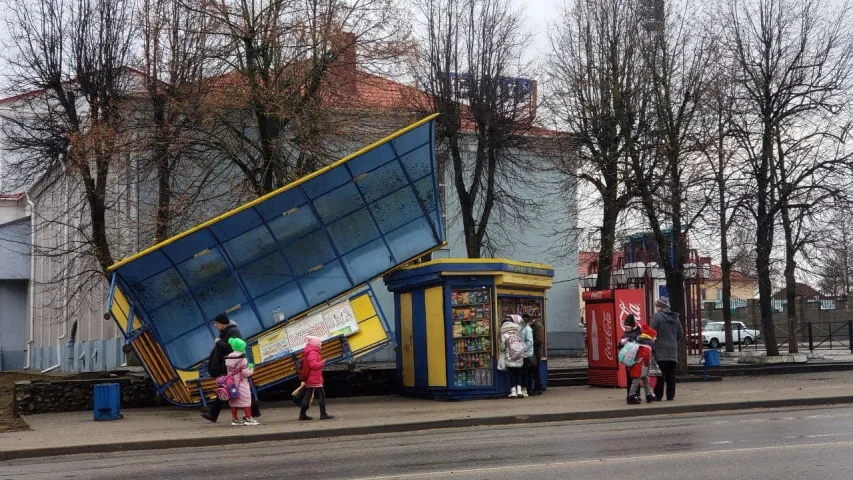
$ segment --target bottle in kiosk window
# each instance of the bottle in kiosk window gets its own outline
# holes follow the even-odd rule
[[[595,310],[592,310],[592,321],[590,325],[591,330],[590,333],[591,348],[592,360],[599,361],[600,357],[599,348],[599,336],[597,319],[595,314]]]

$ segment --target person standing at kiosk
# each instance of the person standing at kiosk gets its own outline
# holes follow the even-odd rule
[[[523,314],[522,318],[532,331],[533,335],[533,356],[528,358],[528,363],[529,383],[528,387],[531,395],[541,395],[544,391],[540,369],[540,365],[543,357],[544,335],[544,327],[541,322],[527,314]]]

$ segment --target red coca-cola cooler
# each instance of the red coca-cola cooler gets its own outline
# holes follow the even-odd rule
[[[638,322],[646,323],[647,319],[644,306],[644,289],[618,289],[614,290],[591,291],[583,293],[587,333],[588,361],[588,381],[589,385],[626,388],[627,384],[625,369],[618,363],[618,353],[623,332],[622,322],[631,313]]]

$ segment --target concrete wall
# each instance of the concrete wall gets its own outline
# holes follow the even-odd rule
[[[748,280],[732,280],[731,291],[732,298],[744,300],[753,299],[755,296],[755,282]],[[702,288],[706,290],[706,295],[703,301],[711,302],[722,301],[721,291],[719,296],[717,291],[722,289],[722,281],[706,281]]]
[[[27,294],[28,280],[0,280],[0,371],[23,369],[26,363]]]
[[[0,224],[0,280],[28,280],[30,275],[30,266],[29,262],[31,246],[30,242],[31,226],[29,216],[4,224]]]
[[[799,333],[800,341],[807,341],[807,330],[805,326],[810,321],[813,325],[813,337],[816,343],[828,338],[831,331],[834,340],[847,340],[847,329],[844,324],[853,319],[853,302],[849,301],[837,300],[835,310],[820,310],[820,303],[814,303],[798,301],[797,307],[798,319],[801,329]],[[745,307],[737,308],[731,320],[743,322],[750,328],[762,331],[759,301],[755,299],[749,299]],[[777,339],[780,343],[787,338],[788,326],[787,312],[774,312],[773,317]],[[723,313],[721,309],[708,308],[714,304],[706,304],[706,308],[703,314],[703,319],[714,321],[723,321]],[[828,342],[824,346],[828,348]]]

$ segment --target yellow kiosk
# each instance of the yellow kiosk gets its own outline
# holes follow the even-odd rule
[[[539,319],[547,329],[545,292],[552,286],[553,270],[552,266],[501,259],[441,259],[408,267],[385,276],[386,287],[395,294],[395,315],[397,351],[397,374],[402,395],[446,399],[462,399],[500,396],[509,392],[510,387],[504,373],[497,370],[498,344],[501,321],[508,314],[528,314]],[[540,363],[543,383],[547,385],[547,358]],[[542,352],[547,352],[547,338]]]

